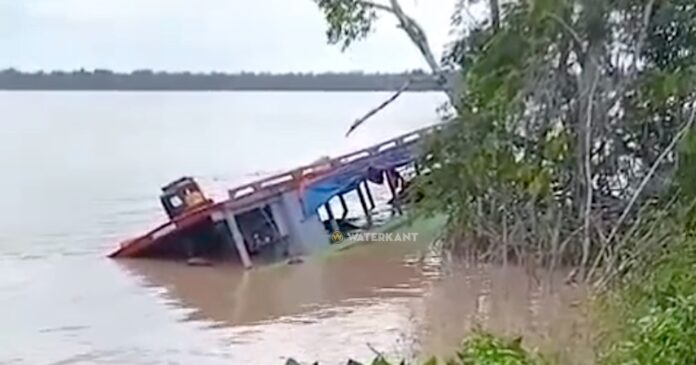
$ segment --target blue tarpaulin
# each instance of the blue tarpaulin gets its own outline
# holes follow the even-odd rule
[[[415,160],[416,154],[413,145],[407,145],[402,147],[391,149],[373,156],[358,160],[341,167],[335,171],[308,184],[304,189],[302,196],[303,207],[305,218],[317,214],[317,210],[335,196],[348,192],[357,188],[360,183],[367,179],[373,180],[378,178],[375,173],[376,171],[381,178],[381,172],[407,165]]]

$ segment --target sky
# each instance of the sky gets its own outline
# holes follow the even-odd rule
[[[0,69],[13,67],[22,71],[92,69],[99,68],[125,72],[145,68],[165,71],[220,72],[254,71],[293,72],[352,71],[356,70],[394,72],[427,67],[416,49],[389,14],[383,15],[371,37],[342,53],[339,46],[327,45],[325,35],[326,28],[322,15],[312,0],[0,0]],[[450,38],[450,18],[456,0],[401,0],[403,6],[425,29],[434,51],[439,55]]]

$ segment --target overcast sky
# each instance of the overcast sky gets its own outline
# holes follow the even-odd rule
[[[322,15],[311,0],[0,0],[0,68],[14,67],[23,70],[61,70],[104,68],[123,71],[146,68],[171,71],[312,71],[317,72],[331,70],[399,71],[426,67],[418,53],[390,16],[384,16],[370,40],[356,45],[343,54],[338,46],[327,45]],[[425,28],[435,51],[440,52],[449,39],[449,20],[455,0],[402,0],[404,6]]]

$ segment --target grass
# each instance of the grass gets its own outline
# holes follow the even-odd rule
[[[605,365],[661,365],[696,364],[696,238],[683,236],[665,246],[647,266],[637,273],[626,283],[603,299],[602,307],[603,311],[602,322],[608,325],[598,363]]]

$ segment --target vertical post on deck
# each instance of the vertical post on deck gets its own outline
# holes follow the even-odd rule
[[[366,181],[365,179],[364,184],[365,188],[367,197],[370,204],[370,210],[374,210],[376,206],[369,186],[367,179]]]
[[[349,210],[343,194],[342,194],[338,196],[340,197],[339,198],[342,208],[343,211],[341,219],[344,220],[346,219],[349,212]]]
[[[373,222],[372,221],[371,211],[369,210],[363,193],[360,185],[359,183],[356,189],[356,190],[358,194],[359,200],[366,217],[367,223],[368,228],[372,227]]]
[[[249,269],[253,267],[253,264],[246,246],[244,242],[244,239],[239,228],[235,214],[229,213],[227,217],[227,221],[235,243],[236,248],[238,252],[243,265],[245,269]]]
[[[421,168],[419,163],[418,162],[414,162],[414,168],[416,176],[420,176],[421,174]]]
[[[325,211],[326,210],[330,225],[333,232],[336,232],[340,230],[338,225],[335,219],[332,209],[330,205],[330,201],[324,204]]]
[[[394,208],[399,215],[403,215],[403,213],[399,199],[397,195],[396,189],[394,185],[394,180],[391,173],[387,171],[387,180],[392,196],[392,204]]]

